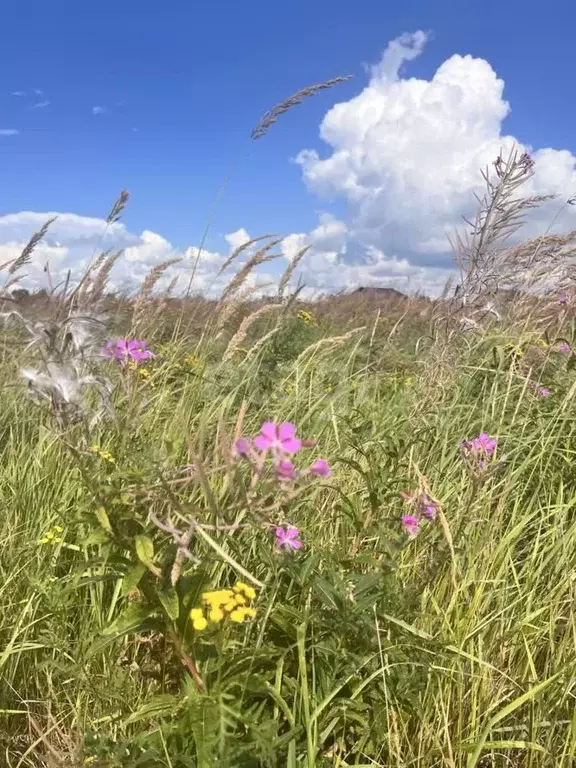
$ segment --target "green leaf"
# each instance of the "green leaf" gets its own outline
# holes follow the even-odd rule
[[[113,622],[101,632],[104,636],[116,638],[126,634],[138,631],[146,620],[152,616],[154,612],[154,608],[135,602],[129,604]]]
[[[146,570],[146,566],[142,563],[137,563],[128,570],[122,580],[122,595],[127,595],[132,589],[138,585]]]
[[[104,507],[100,507],[95,510],[95,515],[102,528],[108,533],[113,533],[112,529],[108,515]]]
[[[396,625],[400,627],[412,635],[420,638],[426,640],[431,640],[434,638],[430,634],[413,626],[402,620],[391,616],[386,614],[380,614],[381,618]]]
[[[140,561],[153,573],[158,576],[161,576],[161,571],[154,563],[154,545],[152,540],[146,535],[137,535],[135,538],[135,545],[136,553]]]
[[[473,745],[474,752],[469,757],[467,763],[467,768],[476,768],[487,742],[490,733],[496,725],[524,704],[535,699],[553,682],[558,679],[561,673],[557,673],[538,684],[508,704],[490,718],[480,737],[479,741]]]
[[[177,593],[173,586],[169,585],[159,590],[157,594],[160,602],[170,619],[174,621],[178,619],[179,613],[179,601]]]
[[[182,705],[183,698],[169,694],[160,694],[145,703],[124,720],[123,725],[124,726],[144,720],[153,718],[168,717],[176,714]]]
[[[518,740],[504,740],[500,741],[484,742],[484,750],[494,749],[498,750],[505,749],[521,749],[535,751],[541,753],[547,753],[547,751],[541,746],[533,742]],[[470,752],[476,749],[477,744],[465,744],[460,746],[460,750],[466,752]]]

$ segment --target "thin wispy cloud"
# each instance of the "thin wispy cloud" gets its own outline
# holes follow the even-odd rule
[[[43,100],[34,104],[29,107],[31,109],[41,109],[45,108],[50,105],[51,102],[48,100]]]
[[[11,93],[11,96],[16,97],[22,97],[26,96],[26,92],[22,91],[15,91]]]
[[[92,113],[93,115],[97,115],[104,114],[106,111],[106,107],[102,106],[94,106],[92,109]]]
[[[19,134],[19,130],[15,129],[0,129],[0,137],[4,137],[17,135]]]
[[[39,89],[34,89],[34,93],[38,96],[40,97],[44,97],[45,94],[43,90]]]

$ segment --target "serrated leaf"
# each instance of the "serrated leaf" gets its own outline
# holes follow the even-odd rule
[[[108,533],[113,533],[112,529],[108,515],[104,507],[98,507],[95,512],[96,519],[97,519],[103,529]]]
[[[124,726],[147,719],[172,716],[179,710],[183,702],[182,698],[169,694],[160,694],[150,700],[140,707],[122,722]]]
[[[142,563],[137,563],[128,570],[122,580],[122,594],[125,595],[129,593],[132,589],[138,585],[146,570],[146,566]]]
[[[179,599],[175,588],[170,585],[158,590],[158,597],[160,602],[170,619],[174,621],[178,619],[179,613]]]
[[[135,536],[135,545],[136,553],[140,561],[152,572],[157,576],[161,575],[161,571],[154,563],[154,545],[152,540],[147,536],[142,534]]]

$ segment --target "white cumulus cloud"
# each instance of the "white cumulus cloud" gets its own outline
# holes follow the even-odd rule
[[[535,163],[535,177],[525,189],[527,194],[557,194],[566,198],[576,191],[575,157],[568,150],[526,147],[503,131],[503,122],[511,109],[504,97],[504,84],[486,60],[456,54],[443,62],[429,80],[405,77],[401,73],[403,65],[421,53],[428,37],[420,31],[399,37],[388,45],[379,63],[371,68],[367,86],[351,100],[334,105],[321,121],[320,137],[328,147],[327,154],[305,149],[297,156],[307,188],[329,201],[340,199],[347,203],[345,242],[338,254],[339,264],[366,259],[365,279],[375,278],[372,247],[386,256],[378,272],[384,280],[387,268],[407,264],[406,275],[429,280],[428,269],[450,271],[453,264],[446,237],[462,224],[461,217],[473,215],[475,208],[474,192],[482,191],[481,169],[493,162],[500,150],[508,151],[514,147],[531,152]],[[556,222],[556,227],[576,227],[576,210],[568,207]],[[551,220],[556,209],[548,205],[533,219],[531,229]],[[317,229],[301,241],[314,246]],[[363,275],[357,262],[354,269]]]

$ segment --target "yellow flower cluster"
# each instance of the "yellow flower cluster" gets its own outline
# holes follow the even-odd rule
[[[201,358],[194,354],[189,354],[184,357],[184,365],[190,370],[197,373],[201,373],[204,368],[204,363]]]
[[[57,544],[62,543],[63,539],[60,535],[63,531],[63,528],[57,525],[50,530],[46,531],[40,539],[39,542],[41,544]]]
[[[109,463],[114,464],[116,463],[116,460],[110,452],[106,450],[103,450],[100,446],[95,444],[96,445],[92,445],[91,450],[94,453],[100,456],[101,458]]]
[[[209,623],[218,624],[227,619],[236,623],[242,623],[256,616],[256,610],[249,604],[257,597],[254,588],[242,582],[238,582],[233,588],[206,592],[201,595],[203,606],[194,608],[190,611],[190,617],[194,630],[199,631],[206,629]]]
[[[303,323],[307,325],[316,326],[317,324],[315,316],[312,312],[303,310],[298,311],[298,317]]]

